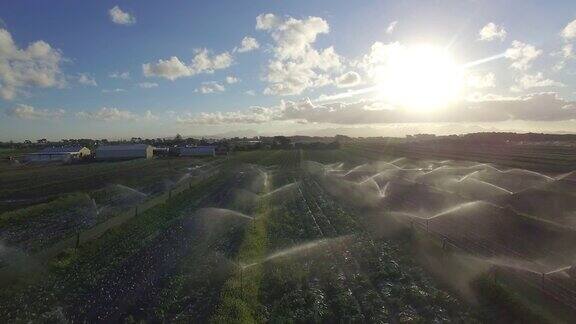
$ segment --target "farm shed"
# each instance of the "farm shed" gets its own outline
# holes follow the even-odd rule
[[[96,159],[101,160],[123,160],[141,158],[151,158],[153,155],[153,147],[149,145],[143,144],[131,144],[127,145],[109,145],[99,146],[95,151],[96,155]]]
[[[212,146],[196,146],[192,147],[180,147],[178,151],[180,156],[215,156],[216,152],[216,147]]]
[[[89,156],[91,152],[88,148],[80,146],[67,146],[63,147],[49,147],[45,148],[38,152],[34,153],[30,153],[25,155],[25,159],[30,162],[67,162],[81,159],[82,157]]]

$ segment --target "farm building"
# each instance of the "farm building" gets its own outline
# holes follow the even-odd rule
[[[95,151],[96,159],[101,160],[120,160],[142,158],[152,158],[153,154],[153,147],[149,145],[143,144],[129,144],[127,145],[109,145],[99,146]]]
[[[38,152],[26,154],[25,159],[30,162],[68,162],[81,159],[82,158],[90,155],[91,152],[88,148],[80,146],[68,146],[64,147],[49,147],[45,148]]]
[[[216,154],[216,147],[212,146],[195,146],[193,147],[180,147],[178,148],[178,152],[180,156],[215,156]]]

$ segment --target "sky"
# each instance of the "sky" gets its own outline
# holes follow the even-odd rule
[[[59,1],[5,0],[0,8],[0,141],[31,139],[163,137],[179,134],[186,136],[319,135],[382,136],[401,136],[418,133],[455,134],[484,131],[576,133],[576,1],[511,0],[357,1],[332,0],[312,1],[158,1],[144,0],[106,1]]]

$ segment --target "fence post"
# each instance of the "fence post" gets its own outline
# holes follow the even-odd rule
[[[135,206],[135,214],[133,215],[138,216],[138,206]]]

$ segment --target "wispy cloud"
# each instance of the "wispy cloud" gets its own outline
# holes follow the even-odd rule
[[[478,98],[474,101],[464,100],[453,104],[437,111],[433,114],[422,114],[416,111],[393,106],[387,103],[376,100],[361,100],[347,103],[341,102],[334,102],[321,104],[306,100],[294,102],[290,101],[282,101],[280,105],[272,107],[253,107],[244,111],[222,112],[206,112],[198,114],[186,114],[177,117],[177,121],[183,123],[208,125],[227,124],[257,124],[275,121],[293,121],[303,123],[334,124],[351,125],[409,123],[481,122],[497,122],[513,120],[542,121],[553,121],[570,120],[576,118],[576,102],[568,101],[562,98],[555,93],[537,93],[524,96],[502,98],[492,97]]]
[[[138,84],[139,87],[145,89],[149,89],[158,87],[158,85],[157,83],[149,82],[143,82]]]
[[[390,23],[387,28],[386,31],[387,34],[392,34],[395,30],[397,26],[398,22],[399,21],[394,21]]]
[[[62,118],[65,114],[65,110],[61,109],[53,109],[55,110],[47,109],[38,109],[34,107],[29,105],[20,104],[6,110],[5,109],[5,114],[8,116],[20,119],[34,120],[35,119],[49,120],[58,119]]]
[[[126,90],[122,88],[117,88],[113,89],[104,89],[103,88],[102,93],[119,93],[126,92]]]
[[[224,86],[217,82],[213,81],[209,82],[203,82],[201,86],[197,89],[195,91],[203,94],[207,94],[219,92],[223,92],[227,89]]]
[[[86,73],[80,73],[78,76],[78,82],[83,85],[90,86],[96,86],[98,85],[94,77],[93,77]]]
[[[130,73],[128,72],[122,72],[114,71],[116,72],[112,72],[108,75],[110,78],[117,79],[130,79]]]

